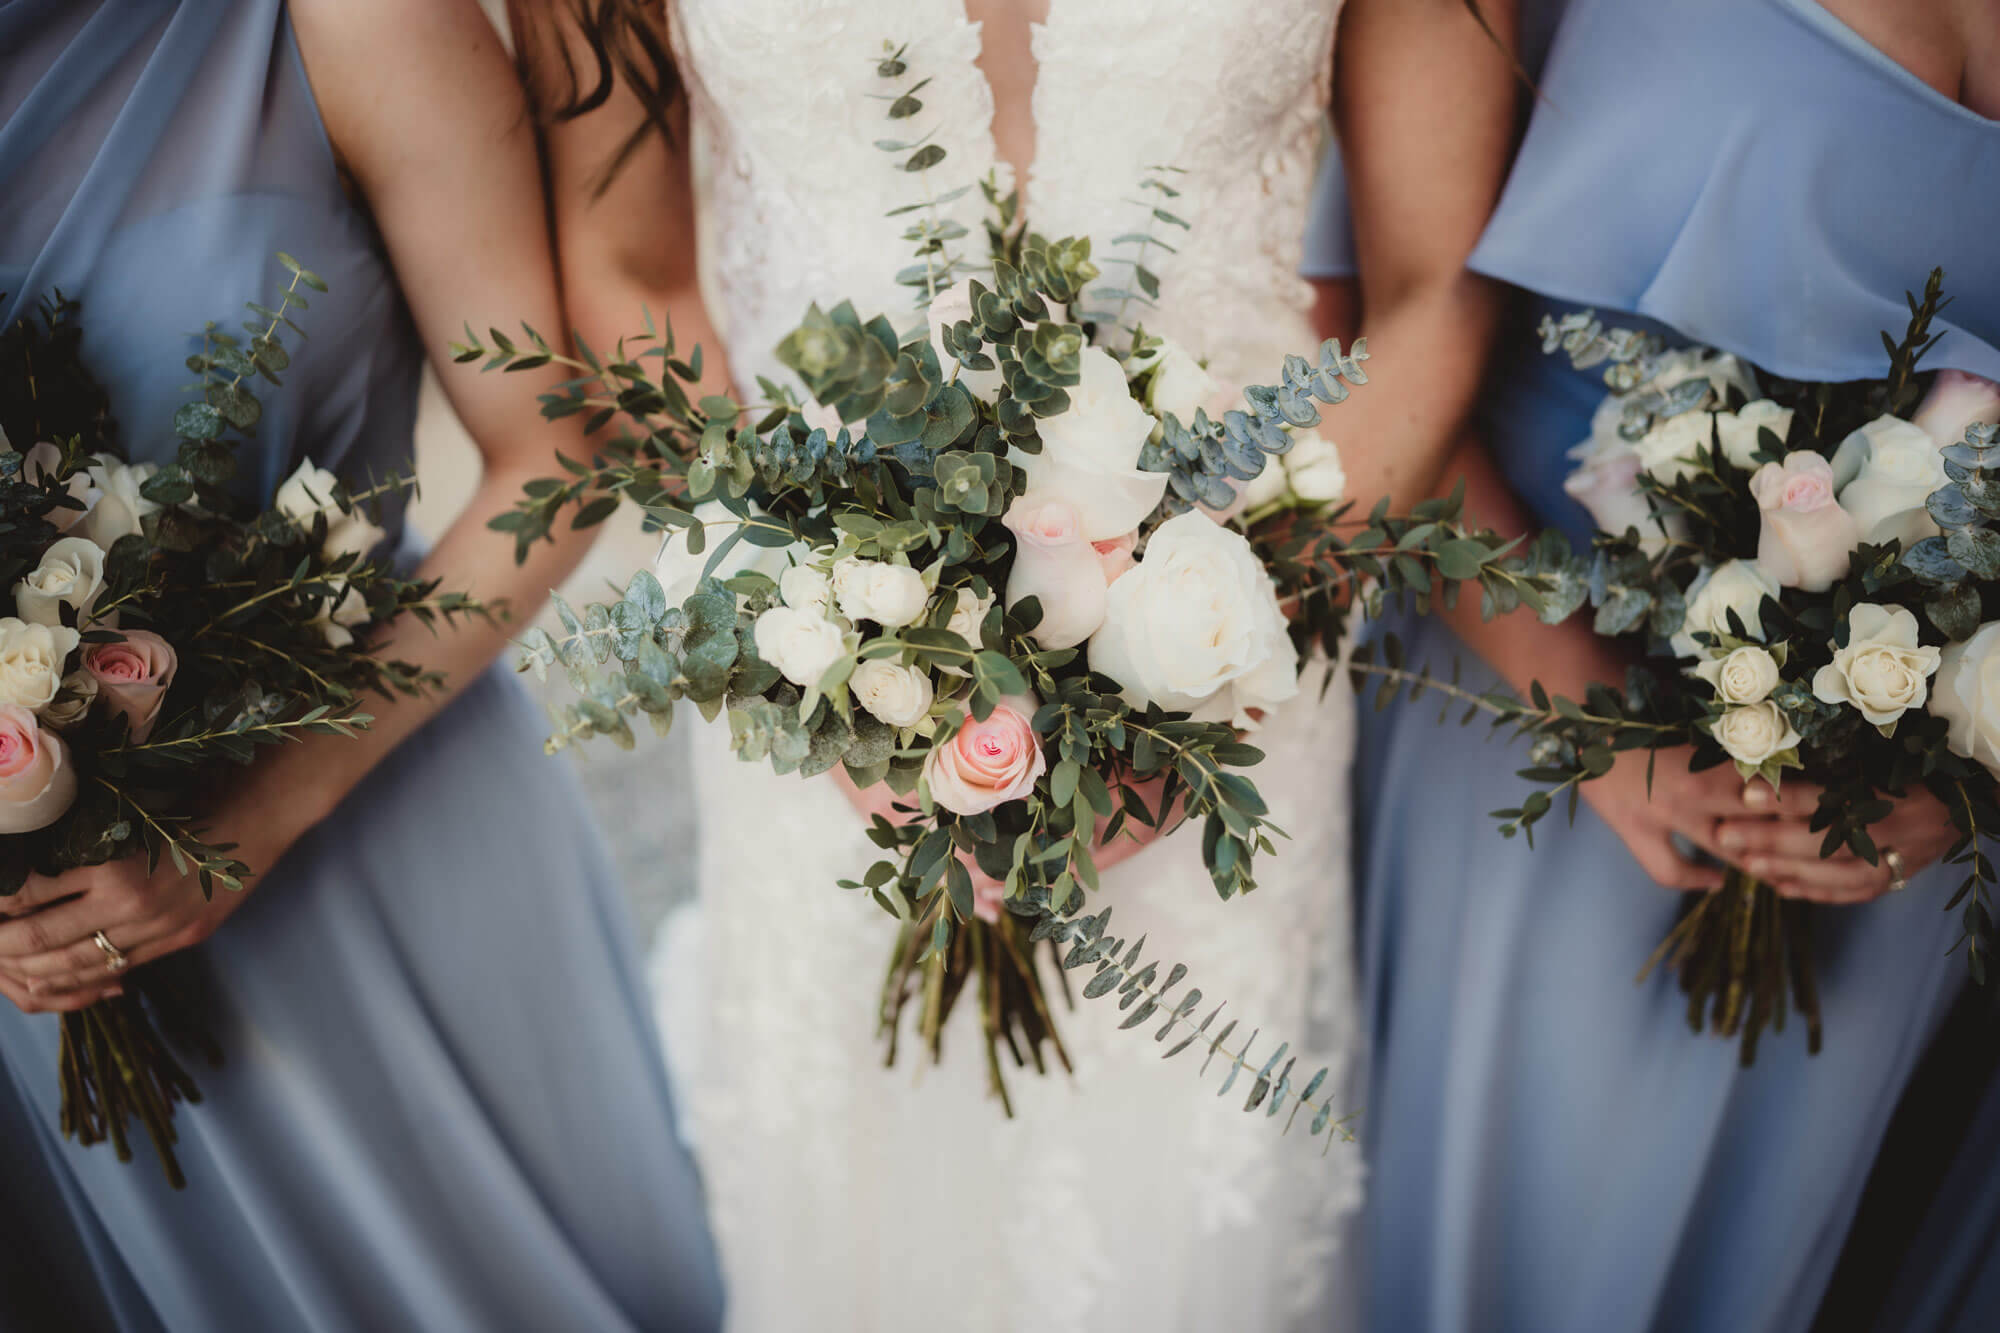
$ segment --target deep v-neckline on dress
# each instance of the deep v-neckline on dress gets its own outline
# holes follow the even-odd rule
[[[1025,205],[1031,206],[1036,169],[1041,158],[1042,132],[1039,113],[1045,66],[1036,49],[1044,43],[1053,11],[1060,0],[1044,0],[1040,19],[1028,18],[1023,25],[1026,37],[1019,54],[1025,61],[1025,78],[1019,82],[1025,97],[1025,122],[1029,137],[1027,157],[1018,163],[1000,153],[1002,105],[999,88],[985,62],[988,53],[1011,57],[1017,52],[993,52],[987,41],[995,17],[974,17],[972,0],[950,0],[964,22],[979,29],[980,53],[973,61],[972,75],[983,83],[991,110],[985,130],[993,149],[993,161],[1006,164]],[[998,0],[999,5],[1018,4],[1021,0]]]

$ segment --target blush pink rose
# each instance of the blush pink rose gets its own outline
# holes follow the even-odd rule
[[[1016,554],[1005,593],[1008,607],[1033,596],[1041,607],[1042,619],[1031,633],[1039,647],[1052,650],[1072,647],[1088,639],[1104,621],[1108,582],[1100,554],[1085,535],[1082,512],[1076,505],[1047,491],[1030,491],[1013,500],[1002,522],[1016,537]]]
[[[1929,393],[1913,418],[1914,424],[1924,430],[1941,448],[1963,441],[1967,427],[1975,424],[2000,422],[2000,387],[1982,377],[1958,370],[1944,370],[1938,374]]]
[[[25,833],[47,826],[61,816],[75,800],[77,786],[76,776],[61,737],[40,728],[33,713],[23,706],[0,705],[0,835]]]
[[[144,741],[152,731],[178,665],[174,648],[155,633],[128,629],[122,641],[86,645],[82,665],[98,683],[100,695],[114,712],[126,717],[131,740]]]
[[[1807,449],[1790,453],[1782,463],[1766,463],[1752,477],[1750,489],[1763,513],[1757,561],[1780,585],[1821,593],[1847,574],[1860,534],[1858,523],[1836,500],[1833,472],[1826,459]]]
[[[1092,547],[1097,556],[1107,586],[1136,566],[1135,552],[1137,532],[1110,539],[1093,542]]]
[[[1001,702],[983,722],[968,715],[963,725],[947,742],[933,747],[926,757],[923,774],[933,799],[942,807],[958,815],[974,815],[1029,795],[1048,765],[1029,719],[1034,706],[1028,701]]]

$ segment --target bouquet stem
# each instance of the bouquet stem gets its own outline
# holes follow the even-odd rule
[[[1028,927],[1008,914],[995,923],[977,919],[956,924],[944,949],[931,950],[932,923],[927,915],[904,925],[894,947],[879,1009],[880,1032],[885,1042],[885,1067],[895,1064],[904,1013],[914,999],[918,1005],[917,1030],[933,1062],[941,1060],[944,1030],[952,1008],[968,990],[977,996],[989,1088],[1010,1118],[1014,1115],[1001,1053],[1015,1069],[1032,1066],[1038,1075],[1048,1073],[1049,1055],[1067,1072],[1072,1066],[1055,1024]]]
[[[1731,867],[1720,890],[1690,898],[1678,922],[1639,973],[1640,982],[1663,963],[1677,974],[1691,1030],[1739,1041],[1741,1066],[1751,1067],[1765,1030],[1783,1031],[1789,1008],[1796,1008],[1806,1026],[1808,1053],[1817,1054],[1822,1043],[1822,1022],[1812,959],[1809,904],[1782,899],[1771,887]]]
[[[172,1189],[184,1189],[186,1180],[176,1156],[175,1106],[179,1103],[198,1104],[203,1098],[194,1082],[155,1023],[138,986],[133,984],[127,994],[63,1015],[58,1075],[62,1088],[61,1126],[64,1135],[87,1147],[109,1140],[120,1161],[131,1162],[133,1153],[127,1130],[127,1119],[136,1115],[150,1138]],[[212,1065],[220,1061],[220,1050],[176,1023],[169,1023],[181,1040],[196,1039]]]

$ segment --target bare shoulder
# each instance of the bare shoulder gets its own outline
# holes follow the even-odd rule
[[[497,137],[518,130],[523,108],[518,81],[501,40],[476,0],[291,0],[290,9],[307,73],[334,144],[364,186],[396,170],[399,158],[421,145],[423,126],[449,123],[459,133],[476,126]]]

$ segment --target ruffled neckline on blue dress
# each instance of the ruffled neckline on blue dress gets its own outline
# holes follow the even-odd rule
[[[1539,82],[1542,94],[1495,216],[1470,261],[1472,268],[1550,298],[1650,318],[1791,378],[1841,380],[1882,374],[1881,331],[1899,337],[1909,319],[1903,293],[1920,288],[1933,266],[1943,266],[1952,306],[1936,325],[1946,333],[1925,362],[2000,379],[2000,245],[1993,244],[1991,219],[2000,215],[2000,125],[1935,90],[1811,0],[1681,0],[1672,7],[1619,0],[1572,0]]]

